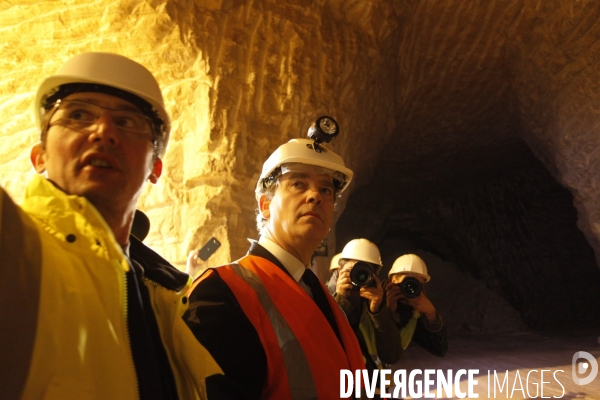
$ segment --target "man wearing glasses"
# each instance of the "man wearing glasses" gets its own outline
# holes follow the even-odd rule
[[[46,79],[38,90],[34,104],[36,121],[41,132],[41,141],[31,150],[31,162],[38,173],[28,185],[22,205],[17,207],[2,189],[0,201],[0,319],[2,326],[0,337],[0,398],[21,398],[168,399],[205,397],[204,377],[220,371],[213,359],[191,334],[180,317],[186,309],[186,292],[192,280],[130,235],[137,200],[146,181],[156,183],[162,172],[162,158],[169,138],[170,123],[157,82],[147,69],[130,59],[111,53],[83,53],[69,60],[57,74]],[[197,382],[188,381],[187,376],[196,376]]]

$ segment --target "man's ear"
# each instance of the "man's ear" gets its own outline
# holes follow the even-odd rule
[[[30,160],[32,164],[36,171],[40,174],[44,173],[46,170],[45,164],[46,160],[46,153],[43,147],[42,143],[38,143],[31,149],[30,156]]]
[[[269,206],[271,202],[271,200],[267,194],[261,194],[260,198],[259,199],[259,209],[261,214],[263,218],[268,219],[270,216],[270,211]]]
[[[160,158],[156,158],[154,162],[153,168],[151,173],[148,179],[149,179],[151,183],[156,184],[158,180],[162,173],[162,161]]]

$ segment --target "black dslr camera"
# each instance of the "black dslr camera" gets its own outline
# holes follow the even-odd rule
[[[403,279],[401,283],[395,285],[399,287],[402,294],[405,298],[413,299],[419,297],[423,289],[423,286],[419,280],[414,277],[408,276]]]
[[[350,278],[353,285],[359,288],[364,287],[375,286],[376,283],[374,277],[374,273],[371,267],[368,263],[362,261],[358,261],[352,268],[350,272]]]

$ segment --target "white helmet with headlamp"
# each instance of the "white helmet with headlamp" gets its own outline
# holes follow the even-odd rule
[[[40,86],[37,92],[34,104],[34,115],[38,128],[42,130],[41,119],[47,109],[49,101],[63,88],[73,84],[93,85],[97,87],[112,88],[130,95],[133,103],[140,107],[134,100],[141,99],[148,107],[142,106],[141,111],[149,116],[155,125],[160,125],[162,147],[159,156],[163,155],[170,136],[170,119],[165,108],[161,90],[154,76],[142,65],[126,57],[114,53],[88,52],[77,55],[66,62],[56,74],[45,79]]]
[[[337,154],[323,146],[320,142],[332,140],[339,131],[337,124],[331,117],[320,117],[309,130],[309,139],[293,139],[277,148],[265,162],[256,187],[256,194],[258,198],[262,189],[268,187],[277,177],[286,172],[285,169],[292,170],[298,168],[300,164],[316,167],[317,172],[330,174],[334,180],[337,192],[340,193],[347,188],[353,176],[353,172],[345,166],[343,159]],[[316,135],[315,132],[320,133],[332,124],[336,124],[334,128],[330,128],[331,138]],[[277,170],[282,167],[283,171]]]

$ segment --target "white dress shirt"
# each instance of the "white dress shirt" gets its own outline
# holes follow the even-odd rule
[[[305,271],[308,266],[303,265],[301,261],[272,241],[264,236],[260,236],[258,243],[272,254],[285,268],[288,272],[299,285],[312,297],[312,293],[311,290],[301,279]]]

